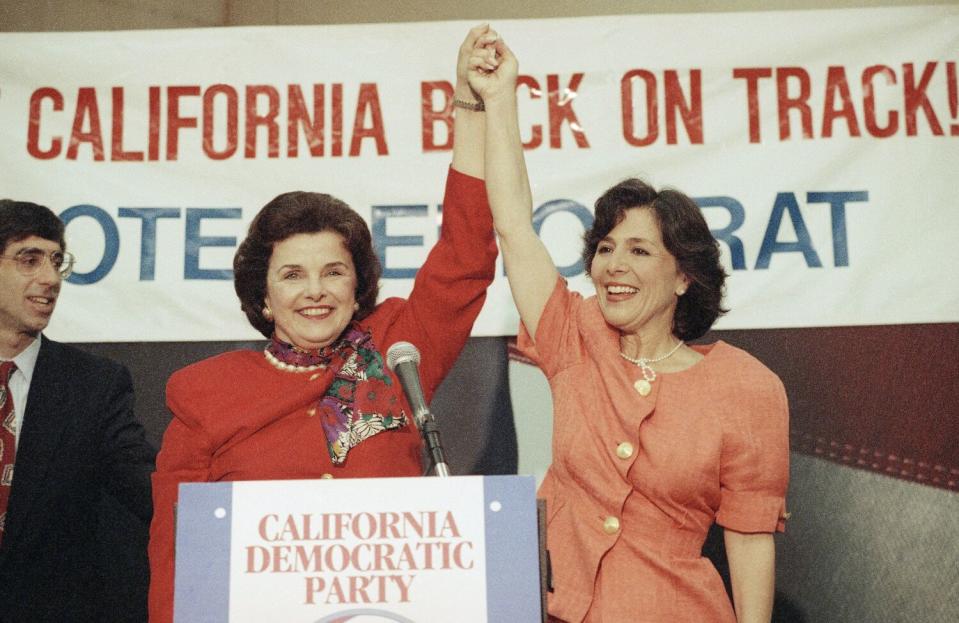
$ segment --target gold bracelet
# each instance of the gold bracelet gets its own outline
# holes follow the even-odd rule
[[[456,107],[478,112],[485,111],[485,105],[483,101],[477,101],[473,102],[459,99],[454,99],[452,104]]]

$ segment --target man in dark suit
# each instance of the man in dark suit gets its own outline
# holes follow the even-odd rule
[[[131,620],[126,613],[107,610],[103,605],[108,590],[99,571],[98,515],[105,494],[111,495],[141,520],[144,532],[152,516],[150,477],[156,454],[133,415],[133,390],[129,373],[124,366],[40,336],[52,316],[62,281],[71,271],[73,258],[64,248],[64,225],[50,209],[31,203],[2,200],[0,206],[0,425],[0,618],[1,623]]]

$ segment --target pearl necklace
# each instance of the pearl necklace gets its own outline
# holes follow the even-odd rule
[[[638,358],[633,358],[620,351],[620,354],[622,358],[638,366],[642,372],[643,378],[638,380],[634,383],[634,387],[638,393],[644,397],[650,395],[652,388],[651,383],[657,378],[656,373],[649,364],[660,362],[669,358],[683,346],[684,341],[680,340],[668,353],[659,357],[651,359],[643,357]]]
[[[323,364],[318,364],[307,366],[301,366],[284,362],[279,360],[268,350],[264,350],[264,354],[267,361],[277,369],[288,372],[304,373],[327,367]]]

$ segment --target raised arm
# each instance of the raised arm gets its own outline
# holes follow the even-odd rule
[[[449,174],[443,203],[442,222],[439,239],[416,276],[413,288],[406,302],[377,337],[384,348],[399,340],[410,341],[423,352],[420,370],[424,391],[428,399],[453,365],[470,335],[472,325],[482,309],[488,287],[493,281],[497,251],[483,177],[484,169],[485,112],[459,106],[455,110],[454,144],[452,169]],[[485,24],[470,30],[457,53],[455,98],[468,105],[481,102],[467,84],[467,66],[474,49],[490,45],[497,35]]]
[[[454,138],[452,167],[458,171],[483,180],[485,165],[484,160],[485,116],[483,110],[475,110],[462,106],[455,106],[454,111]],[[483,48],[492,44],[497,38],[497,34],[486,23],[471,29],[459,49],[456,70],[456,83],[454,91],[454,99],[460,103],[479,105],[483,104],[477,94],[473,92],[468,81],[468,67],[474,48]]]
[[[513,297],[523,323],[534,341],[539,320],[556,283],[558,273],[550,256],[532,227],[532,198],[519,131],[516,92],[518,64],[514,55],[501,39],[483,48],[475,47],[469,63],[469,85],[484,99],[486,110],[485,170],[487,191]]]

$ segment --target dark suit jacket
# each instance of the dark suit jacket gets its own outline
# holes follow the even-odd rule
[[[129,371],[119,363],[43,338],[31,384],[19,444],[3,539],[0,545],[0,622],[9,623],[104,621],[123,620],[120,613],[102,611],[106,589],[99,568],[98,516],[105,494],[112,495],[141,520],[145,531],[152,515],[150,474],[153,470],[155,454],[133,414],[133,389]]]

